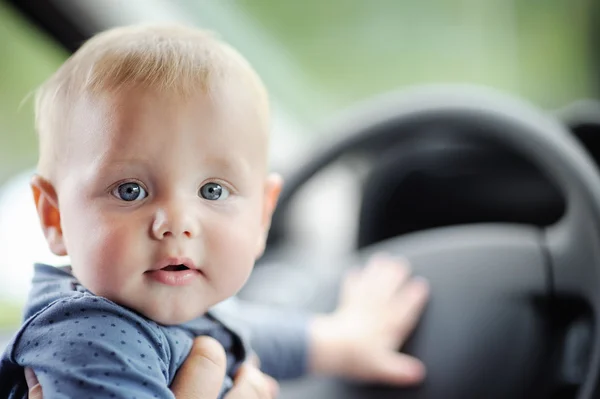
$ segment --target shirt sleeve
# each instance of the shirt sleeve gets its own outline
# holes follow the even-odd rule
[[[308,331],[309,315],[297,310],[289,310],[268,306],[260,305],[244,301],[237,298],[231,298],[221,305],[221,311],[225,313],[248,330],[251,348],[259,357],[262,371],[278,380],[298,378],[306,374],[308,361]]]
[[[88,295],[57,301],[28,320],[13,348],[13,360],[23,367],[32,367],[42,387],[44,399],[67,398],[135,398],[139,399],[154,398],[175,398],[168,387],[167,345],[157,326],[147,322],[135,314],[105,299]]]

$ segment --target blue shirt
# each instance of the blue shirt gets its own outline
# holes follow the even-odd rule
[[[9,344],[0,361],[0,398],[27,398],[27,389],[22,368],[31,366],[36,373],[46,399],[63,398],[175,398],[168,387],[191,349],[193,338],[199,335],[209,335],[221,342],[227,353],[227,374],[222,388],[221,396],[231,388],[233,377],[238,367],[245,359],[251,345],[260,358],[263,371],[279,379],[296,377],[305,373],[307,348],[306,321],[303,316],[264,309],[234,302],[217,306],[206,315],[183,325],[173,326],[160,325],[131,310],[90,292],[77,281],[68,268],[58,268],[36,264],[32,290],[25,311],[25,321]]]

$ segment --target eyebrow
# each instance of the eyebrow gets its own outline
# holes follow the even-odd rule
[[[246,176],[250,173],[251,169],[249,164],[244,160],[240,158],[218,157],[209,156],[205,158],[204,162],[208,164],[212,164],[217,165],[218,168],[226,171],[229,173],[236,175]]]
[[[245,177],[249,175],[251,171],[251,167],[246,161],[241,158],[237,158],[214,156],[206,156],[200,161],[207,165],[216,165],[212,167],[221,170],[228,174]],[[133,158],[129,159],[119,159],[101,163],[101,169],[108,169],[112,171],[119,171],[119,170],[133,167],[137,169],[146,169],[152,167],[152,162],[143,158]]]
[[[103,160],[98,164],[99,168],[109,169],[112,171],[118,171],[121,169],[130,168],[132,167],[142,169],[147,169],[150,165],[148,161],[143,159],[133,158],[129,159],[121,159],[106,161],[108,160]]]

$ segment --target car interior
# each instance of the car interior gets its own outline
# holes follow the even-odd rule
[[[468,85],[435,84],[394,91],[359,104],[324,129],[333,140],[322,143],[285,176],[286,182],[271,228],[267,250],[241,295],[241,299],[311,311],[327,311],[333,307],[342,273],[376,251],[386,251],[408,257],[417,272],[431,281],[433,299],[405,351],[426,361],[429,375],[424,385],[406,390],[310,376],[300,380],[281,384],[281,399],[447,398],[569,398],[588,399],[600,397],[600,249],[600,103],[593,100],[576,101],[560,109],[548,110],[502,92]],[[293,210],[307,185],[329,169],[342,164],[355,183],[355,230],[352,245],[343,255],[322,254],[295,242]],[[9,0],[10,4],[70,52],[90,35],[55,3]],[[273,294],[293,284],[286,294]],[[592,18],[600,17],[600,8],[596,6]],[[594,33],[600,24],[591,24]]]
[[[334,159],[357,152],[377,159],[367,173],[363,187],[357,248],[360,257],[381,249],[408,257],[415,268],[432,282],[433,292],[443,304],[431,305],[409,348],[422,358],[429,356],[431,382],[413,392],[350,388],[345,385],[311,382],[300,386],[295,397],[303,397],[308,393],[320,397],[438,397],[443,394],[452,397],[573,397],[588,383],[592,369],[585,366],[595,333],[593,305],[581,296],[583,289],[580,282],[566,292],[561,292],[561,267],[575,274],[579,263],[584,269],[595,268],[595,259],[593,242],[595,233],[575,238],[562,230],[574,213],[587,212],[573,204],[571,195],[549,170],[533,159],[531,153],[544,157],[548,155],[540,142],[533,142],[526,151],[518,147],[528,140],[526,130],[503,119],[508,115],[512,118],[524,112],[529,106],[516,100],[510,109],[492,93],[470,88],[450,86],[418,89],[398,94],[396,103],[389,98],[370,104],[361,119],[367,120],[373,108],[387,111],[357,127],[354,120],[344,126],[353,133],[309,161],[292,177],[282,197],[279,211],[285,213],[288,203],[298,188]],[[334,279],[313,293],[313,302],[303,306],[317,310],[330,309],[336,299]],[[554,125],[578,150],[576,157],[586,158],[587,168],[597,174],[597,165],[578,138],[561,122]],[[550,136],[553,126],[545,122],[561,120],[544,111],[533,125],[543,137]],[[530,239],[539,241],[538,254],[521,263],[519,253]],[[537,255],[544,271],[536,277],[528,276]],[[280,214],[274,220],[275,238],[281,229]],[[480,338],[480,348],[470,350],[464,348]],[[289,253],[274,255],[279,265]],[[456,363],[456,358],[469,352],[471,357]],[[575,252],[568,248],[576,242],[583,247]],[[462,377],[450,380],[450,368]],[[517,146],[508,146],[509,138],[514,136]],[[583,220],[577,219],[575,230],[583,227]],[[556,164],[554,172],[562,173],[563,167]],[[554,155],[547,160],[551,164],[558,162]],[[470,276],[471,281],[458,281],[466,275]],[[491,122],[486,120],[491,114],[498,119]],[[463,264],[455,263],[466,253]],[[597,184],[590,182],[588,188],[596,189]],[[279,237],[271,243],[277,248]]]

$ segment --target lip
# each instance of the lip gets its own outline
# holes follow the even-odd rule
[[[198,277],[203,275],[203,273],[194,263],[191,259],[182,257],[169,257],[157,262],[153,268],[145,272],[149,277],[158,282],[166,285],[175,286],[184,286],[190,284]],[[189,269],[183,270],[164,270],[164,268],[171,265],[184,265]]]
[[[198,270],[186,269],[188,270],[176,271],[156,270],[147,272],[149,277],[160,283],[167,285],[174,286],[184,286],[192,283],[196,277],[203,275]]]
[[[155,264],[151,271],[158,271],[168,266],[173,265],[182,265],[186,266],[189,270],[197,270],[199,269],[191,259],[186,257],[169,257],[163,259]]]

